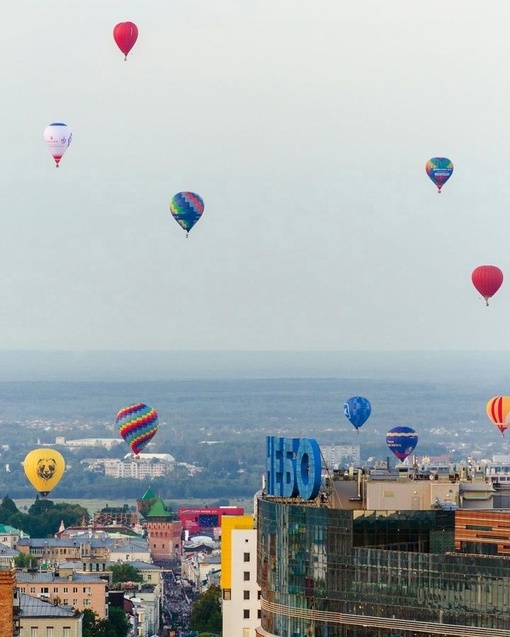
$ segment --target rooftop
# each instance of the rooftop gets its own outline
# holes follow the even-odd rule
[[[22,618],[35,617],[42,618],[46,617],[65,618],[79,617],[80,613],[77,613],[71,606],[59,606],[44,600],[29,595],[24,593],[20,593],[20,610]]]

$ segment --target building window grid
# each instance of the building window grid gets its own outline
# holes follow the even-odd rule
[[[435,611],[423,607],[423,590],[430,594],[431,606],[444,609],[447,615],[448,608],[459,609],[459,603],[467,604],[469,612],[490,614],[495,627],[505,628],[500,610],[510,606],[509,568],[507,561],[489,563],[483,556],[462,556],[453,554],[416,552],[378,548],[352,547],[350,519],[337,523],[336,529],[330,522],[325,524],[323,509],[318,515],[301,506],[301,514],[292,517],[293,531],[286,536],[287,545],[282,545],[278,538],[276,515],[261,515],[260,537],[264,538],[264,545],[257,544],[258,561],[258,576],[282,603],[287,603],[294,593],[300,593],[308,585],[316,600],[335,591],[346,591],[346,595],[339,593],[334,594],[335,599],[343,600],[346,608],[353,602],[364,608],[364,612],[377,614],[384,605],[398,605],[405,608],[402,614],[411,619],[418,619],[421,613],[423,620],[429,621]],[[417,524],[417,535],[408,532],[409,545],[413,547],[437,522],[432,516]],[[453,536],[447,522],[442,529],[439,519],[438,531],[447,544],[453,542]],[[279,572],[282,568],[287,569],[288,590],[281,590],[278,585],[282,578]],[[389,514],[386,540],[389,545],[393,532],[391,526],[394,522]],[[322,582],[321,573],[326,576]]]

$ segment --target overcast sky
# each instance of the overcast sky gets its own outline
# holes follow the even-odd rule
[[[306,350],[509,349],[510,291],[510,57],[508,0],[429,0],[425,3],[407,0],[149,0],[15,0],[4,7],[0,112],[4,123],[0,161],[1,215],[0,248],[0,349],[119,349]],[[169,199],[180,190],[191,190],[203,196],[206,212],[187,238],[168,211]],[[471,283],[471,271],[480,264],[496,264],[509,276],[488,309]],[[53,120],[68,123],[74,140],[57,171],[41,137],[44,129]],[[456,170],[439,197],[424,170],[427,159],[437,155],[451,158]],[[126,63],[112,39],[113,25],[128,19],[139,25],[139,39]]]

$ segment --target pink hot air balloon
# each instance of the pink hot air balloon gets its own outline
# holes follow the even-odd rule
[[[124,55],[124,59],[127,60],[127,56],[136,42],[138,37],[138,27],[132,22],[125,22],[119,23],[114,27],[113,34],[114,39],[118,47]]]
[[[472,273],[472,283],[485,300],[487,307],[489,304],[489,300],[500,288],[503,282],[503,272],[497,266],[491,265],[481,265],[474,269]]]

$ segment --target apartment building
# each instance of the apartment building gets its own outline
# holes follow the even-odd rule
[[[222,591],[222,612],[223,622],[222,631],[224,635],[236,635],[240,637],[255,637],[255,630],[260,624],[260,588],[257,583],[257,532],[254,526],[254,518],[250,514],[240,516],[223,516],[221,522],[222,545],[221,558],[221,573],[220,584]]]
[[[69,571],[42,572],[24,571],[16,571],[17,586],[20,592],[46,600],[72,607],[80,611],[87,609],[94,611],[101,618],[107,617],[107,581],[98,577],[86,574]]]
[[[82,637],[82,626],[83,614],[70,607],[60,606],[36,597],[21,593],[20,596],[20,626],[19,637]]]

